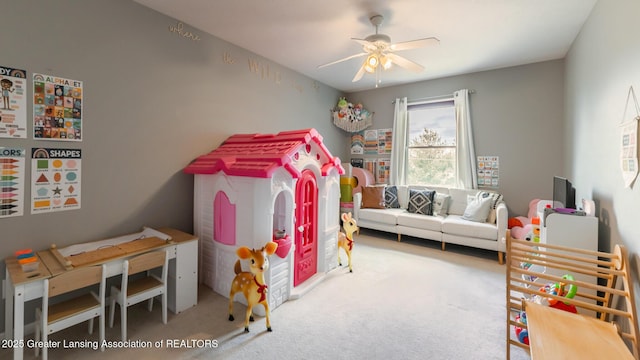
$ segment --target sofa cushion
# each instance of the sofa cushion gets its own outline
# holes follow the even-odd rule
[[[394,185],[390,186],[385,187],[385,206],[388,208],[400,208],[400,205],[398,197],[398,188]]]
[[[433,215],[433,202],[435,191],[433,190],[425,190],[409,189],[409,201],[407,211],[411,213],[415,213],[425,215]]]
[[[486,222],[490,212],[492,203],[492,197],[488,196],[483,196],[488,193],[479,192],[476,196],[469,195],[468,199],[468,203],[466,208],[462,216],[463,219],[476,222]]]
[[[441,232],[442,230],[442,222],[444,218],[443,216],[427,216],[420,214],[416,214],[407,212],[403,212],[397,216],[397,221],[398,225],[400,225],[419,229],[436,231]]]
[[[456,215],[448,215],[442,222],[442,232],[448,234],[468,237],[488,239],[496,241],[498,234],[498,229],[494,224],[474,222],[463,219],[462,216]]]
[[[381,186],[367,186],[362,189],[362,208],[385,209],[385,187]]]
[[[397,218],[399,214],[406,213],[405,209],[361,209],[359,213],[359,220],[361,219],[381,223],[391,225],[397,225]]]

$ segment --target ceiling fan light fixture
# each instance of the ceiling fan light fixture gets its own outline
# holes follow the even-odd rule
[[[372,54],[367,57],[364,67],[365,71],[370,72],[368,73],[373,73],[378,65],[379,65],[379,60],[377,56],[378,55]]]
[[[383,68],[383,69],[387,70],[388,69],[392,66],[392,60],[388,57],[383,55],[380,59],[380,62]]]

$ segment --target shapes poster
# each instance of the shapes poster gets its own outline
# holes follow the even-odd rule
[[[34,98],[33,113],[34,139],[65,141],[82,141],[83,82],[35,73],[33,77],[33,94]]]
[[[31,189],[31,214],[59,211],[79,209],[81,205],[80,197],[81,191],[81,149],[72,149],[32,148],[31,159],[32,163],[31,170],[32,178]]]
[[[22,216],[24,211],[25,157],[26,151],[25,149],[16,148],[0,147],[0,169],[1,173],[0,182],[0,218],[16,216]]]
[[[15,69],[7,67],[0,66],[0,85],[2,97],[2,103],[0,107],[0,138],[27,138],[27,98],[26,93],[27,89],[26,70]]]

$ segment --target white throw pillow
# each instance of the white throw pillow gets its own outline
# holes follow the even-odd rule
[[[490,197],[473,196],[469,195],[468,198],[468,203],[463,215],[462,218],[466,220],[485,223],[491,209],[492,202],[492,198]]]

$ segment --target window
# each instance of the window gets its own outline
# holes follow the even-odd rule
[[[408,104],[407,108],[408,116],[408,128],[409,132],[407,150],[407,184],[456,187],[456,121],[454,103],[453,99],[447,99],[428,103]]]

